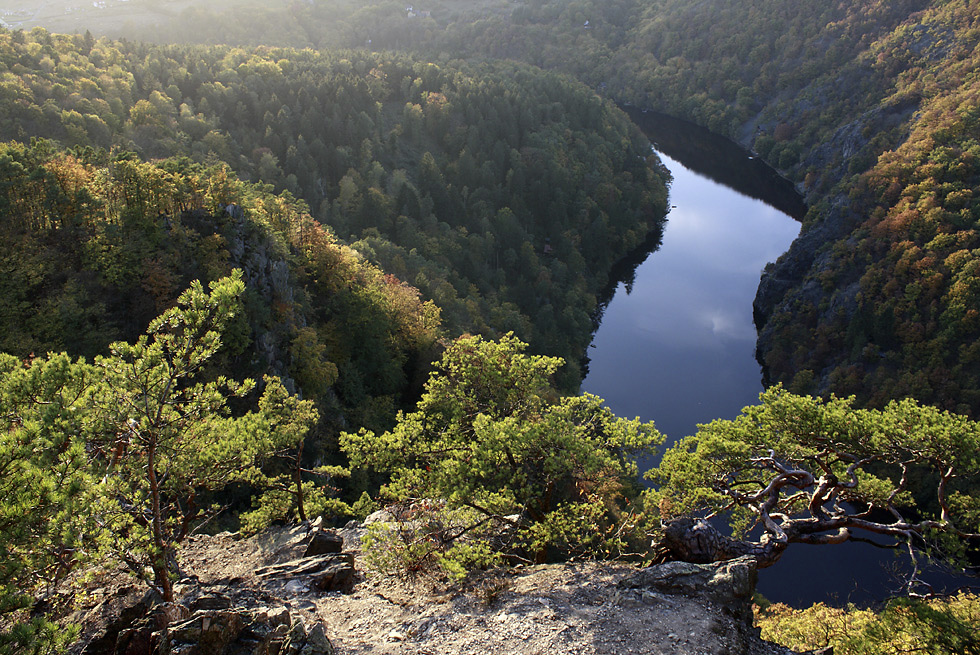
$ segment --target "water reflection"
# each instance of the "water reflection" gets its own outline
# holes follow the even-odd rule
[[[702,130],[693,137],[676,134],[691,127],[677,122],[659,124],[646,114],[639,116],[653,143],[694,147],[694,152],[666,150],[660,155],[675,178],[671,187],[671,209],[660,249],[645,261],[645,251],[635,255],[641,266],[619,278],[631,282],[629,291],[621,283],[605,310],[590,351],[589,372],[581,388],[602,397],[618,415],[656,421],[657,427],[673,441],[696,431],[696,424],[736,417],[743,406],[755,404],[762,389],[760,367],[754,357],[756,335],[752,317],[752,303],[763,267],[784,252],[799,232],[799,224],[777,208],[793,208],[791,185],[773,173],[766,176],[775,195],[765,195],[766,184],[745,184],[749,176],[741,167],[748,155],[730,143]],[[792,545],[776,565],[760,572],[759,590],[770,599],[803,606],[819,601],[862,602],[884,598],[899,589],[895,577],[885,570],[902,566],[902,560],[864,544],[851,543],[838,546]],[[724,176],[724,184],[694,172],[688,165],[716,176],[723,161],[740,171]],[[939,575],[931,578],[938,586],[958,587],[963,579]],[[793,215],[803,215],[798,206]]]
[[[741,195],[760,200],[791,217],[801,221],[807,210],[802,198],[793,185],[760,159],[747,152],[737,144],[713,133],[702,127],[677,118],[656,112],[641,111],[633,108],[625,109],[636,124],[642,128],[658,151],[667,155],[686,168],[697,171],[711,179],[714,183],[728,188]]]
[[[799,224],[763,202],[736,193],[696,173],[661,152],[662,159],[675,177],[670,189],[672,205],[660,250],[637,269],[632,294],[621,288],[605,311],[590,354],[589,372],[582,389],[606,398],[613,411],[621,415],[656,419],[658,427],[674,439],[693,433],[696,423],[735,416],[742,407],[756,401],[761,388],[760,368],[754,358],[755,334],[751,305],[763,266],[786,250],[799,231]]]

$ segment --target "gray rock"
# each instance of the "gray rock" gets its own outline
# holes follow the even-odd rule
[[[362,525],[370,525],[374,523],[388,523],[396,520],[394,514],[390,511],[386,509],[381,509],[365,517]]]
[[[334,554],[341,553],[343,549],[343,538],[334,531],[318,530],[313,532],[309,543],[303,556],[308,557],[327,554]]]
[[[249,617],[238,610],[222,610],[212,611],[204,610],[196,613],[189,619],[169,627],[165,636],[171,655],[202,655],[226,652],[229,645],[236,640],[247,624]]]
[[[325,628],[323,622],[318,622],[308,631],[305,643],[299,655],[334,655],[335,651],[326,634]]]
[[[309,589],[308,584],[299,579],[294,579],[287,582],[284,588],[284,593],[291,595],[300,595],[308,593]]]
[[[284,578],[296,578],[302,576],[316,574],[336,564],[346,563],[353,568],[353,553],[340,553],[313,557],[307,557],[257,569],[255,573],[258,577],[267,579],[279,577]]]
[[[206,592],[186,603],[192,612],[200,610],[215,610],[226,609],[230,607],[232,603],[231,599],[227,596],[223,594],[215,592]]]
[[[720,605],[733,616],[751,621],[752,612],[751,603],[757,580],[756,560],[749,555],[730,560],[708,564],[696,564],[684,562],[670,562],[645,568],[619,585],[635,589],[645,589],[668,594],[705,598]]]
[[[344,590],[350,587],[353,580],[355,571],[353,567],[346,563],[339,563],[329,567],[315,576],[312,581],[312,586],[319,591],[327,591]]]
[[[162,633],[155,633],[147,643],[156,650],[124,651],[138,655],[160,652],[175,655],[210,655],[220,653],[224,655],[333,655],[335,651],[326,634],[325,626],[319,622],[308,631],[301,616],[292,614],[284,608],[263,608],[250,612],[242,608],[197,612],[189,619],[174,625]],[[143,635],[136,635],[142,640],[132,639],[133,646],[141,646],[146,639]]]

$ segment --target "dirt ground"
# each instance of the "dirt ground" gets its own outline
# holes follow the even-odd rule
[[[228,534],[192,538],[182,549],[181,562],[188,579],[178,590],[187,593],[191,587],[218,590],[242,606],[278,604],[302,614],[308,622],[323,621],[338,654],[418,655],[655,654],[722,655],[741,653],[757,655],[789,652],[755,639],[752,630],[706,601],[619,586],[637,570],[625,564],[587,563],[538,566],[491,572],[461,588],[434,579],[406,580],[364,572],[359,550],[359,526],[339,531],[345,539],[345,551],[354,551],[358,579],[350,592],[313,592],[298,580],[266,580],[254,574],[258,568],[300,557],[306,529],[280,530],[242,541]]]

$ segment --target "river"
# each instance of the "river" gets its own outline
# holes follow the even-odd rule
[[[754,356],[756,333],[752,318],[752,303],[763,267],[783,253],[798,234],[805,207],[789,183],[737,145],[690,124],[650,113],[630,112],[644,130],[673,176],[670,197],[671,208],[660,248],[637,268],[629,285],[621,284],[604,312],[589,353],[588,374],[581,389],[602,397],[617,415],[653,420],[670,442],[696,432],[696,425],[718,418],[732,419],[747,405],[756,403],[762,390],[761,369]],[[859,603],[883,599],[899,588],[889,570],[901,563],[891,553],[862,544],[850,543],[837,546],[791,545],[777,564],[760,572],[759,591],[769,599],[803,607],[818,601]]]
[[[752,317],[752,303],[763,267],[784,252],[799,232],[799,223],[764,201],[739,192],[694,170],[702,159],[718,168],[718,149],[707,150],[704,141],[710,138],[737,149],[743,175],[752,161],[738,146],[701,130],[700,149],[664,146],[655,129],[665,123],[648,119],[645,130],[673,176],[670,195],[671,208],[659,250],[638,267],[629,292],[622,284],[605,311],[589,352],[588,374],[581,389],[603,397],[618,415],[656,420],[658,429],[675,439],[692,434],[697,424],[717,418],[732,418],[746,405],[756,402],[762,389],[760,368],[754,357],[756,333]],[[682,129],[697,131],[696,127],[670,122],[667,136],[676,137]],[[668,143],[690,144],[694,139],[674,139]],[[777,177],[774,183],[782,182],[784,195],[789,183]]]

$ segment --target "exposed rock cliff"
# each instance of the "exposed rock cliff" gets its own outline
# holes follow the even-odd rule
[[[408,653],[529,655],[533,653],[628,654],[787,654],[792,652],[762,641],[751,624],[751,600],[756,578],[753,560],[741,559],[710,565],[676,563],[640,569],[623,564],[589,562],[491,571],[460,589],[432,579],[407,581],[363,573],[356,548],[361,530],[356,524],[339,532],[354,549],[339,554],[336,541],[310,528],[280,529],[243,541],[229,534],[195,537],[181,553],[185,577],[177,587],[180,599],[175,605],[160,605],[131,585],[114,585],[104,578],[88,597],[88,607],[75,618],[83,620],[83,635],[72,651],[77,654],[126,653],[242,653],[322,655],[329,653]]]

